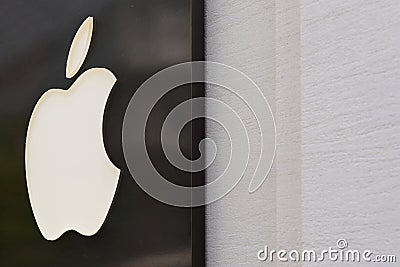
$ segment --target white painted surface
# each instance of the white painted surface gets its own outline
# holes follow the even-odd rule
[[[209,0],[206,6],[206,59],[225,63],[245,72],[261,87],[274,110],[277,127],[278,147],[274,167],[266,183],[254,194],[250,195],[245,189],[249,178],[244,178],[242,183],[224,199],[207,207],[207,266],[273,266],[274,264],[257,261],[257,252],[265,245],[287,249],[298,248],[321,250],[334,245],[338,238],[347,238],[351,249],[370,249],[377,253],[400,255],[400,137],[399,133],[400,121],[400,2],[396,0],[371,1],[355,0],[243,1]],[[220,153],[226,152],[228,145],[225,136],[216,125],[208,123],[207,134],[219,144]],[[208,87],[207,94],[237,106],[239,113],[247,111],[229,95]],[[223,160],[217,162],[206,174],[211,180],[224,166]],[[314,266],[330,265],[328,261]],[[208,114],[219,111],[207,109]],[[307,262],[302,266],[312,266]]]
[[[301,13],[301,37],[302,51],[301,61],[302,81],[302,167],[304,228],[303,232],[304,246],[317,248],[334,245],[337,238],[346,238],[349,243],[349,248],[370,249],[379,253],[396,254],[400,258],[400,99],[400,2],[396,0],[370,1],[360,0],[322,1],[302,0]]]

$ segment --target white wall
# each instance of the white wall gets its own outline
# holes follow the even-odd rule
[[[400,87],[400,1],[394,0],[372,1],[359,0],[321,1],[303,0],[301,8],[301,34],[302,54],[301,59],[302,81],[302,132],[303,228],[304,245],[310,247],[325,247],[333,244],[337,238],[347,238],[350,248],[369,249],[382,253],[397,253],[400,261]]]
[[[223,199],[207,207],[207,266],[256,266],[275,265],[258,262],[256,252],[265,245],[274,248],[307,248],[321,250],[334,245],[338,238],[347,238],[350,248],[371,249],[378,253],[397,254],[400,250],[400,85],[400,2],[396,0],[369,1],[363,0],[279,0],[234,1],[210,0],[206,2],[206,59],[228,64],[246,73],[260,86],[271,105],[275,115],[278,136],[276,157],[272,172],[264,185],[254,195],[247,192],[249,177],[245,177],[238,187]],[[223,133],[215,124],[207,123],[207,134],[219,143],[219,153],[225,153],[229,147]],[[247,113],[235,98],[223,91],[208,86],[207,94],[237,106],[239,112]],[[214,178],[224,167],[224,160],[216,162],[207,173],[208,180]],[[258,134],[251,126],[249,134]],[[219,111],[207,109],[208,114]],[[254,158],[249,167],[254,168]]]

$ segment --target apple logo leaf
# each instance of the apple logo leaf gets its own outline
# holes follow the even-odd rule
[[[78,72],[84,61],[88,52],[91,41],[93,29],[93,17],[89,16],[81,25],[76,33],[72,42],[68,56],[66,67],[66,78],[72,78]]]

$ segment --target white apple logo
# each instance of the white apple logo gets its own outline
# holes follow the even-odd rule
[[[104,148],[102,130],[104,108],[110,92],[116,80],[112,72],[104,68],[93,68],[84,72],[73,84],[68,90],[60,89],[51,89],[44,93],[37,103],[31,116],[27,132],[25,160],[27,185],[33,213],[41,233],[48,240],[55,240],[68,230],[74,230],[85,236],[94,235],[100,228],[105,219],[113,199],[118,182],[120,170],[111,163]],[[67,62],[66,73],[67,78],[73,77],[78,71],[83,63],[89,48],[93,29],[93,17],[88,17],[79,28],[72,42]]]

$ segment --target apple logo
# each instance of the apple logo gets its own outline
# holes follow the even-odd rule
[[[25,161],[27,185],[30,201],[34,216],[40,231],[46,240],[57,240],[65,231],[74,230],[83,235],[88,236],[94,235],[101,227],[105,219],[113,199],[118,182],[120,171],[110,160],[107,155],[104,147],[102,130],[104,109],[109,95],[116,81],[115,77],[112,72],[104,68],[91,68],[78,77],[69,89],[50,89],[43,94],[36,105],[31,116],[27,132],[25,156]],[[71,78],[76,74],[84,62],[90,45],[93,28],[93,17],[88,17],[79,28],[72,42],[67,61],[66,70],[66,77]]]

